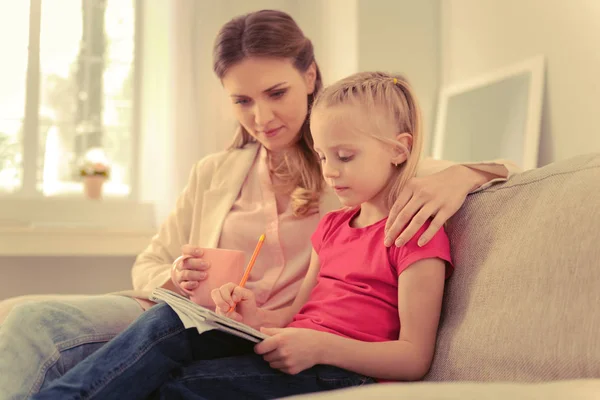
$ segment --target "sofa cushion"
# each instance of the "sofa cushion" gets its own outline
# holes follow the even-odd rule
[[[508,181],[469,196],[465,205],[449,222],[447,229],[451,242],[456,270],[448,282],[434,361],[426,380],[520,381],[527,382],[550,380],[600,377],[600,154],[581,156],[516,175]]]

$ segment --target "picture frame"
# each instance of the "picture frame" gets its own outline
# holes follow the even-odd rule
[[[432,157],[461,163],[500,159],[509,159],[525,170],[538,167],[538,154],[545,75],[545,61],[543,55],[538,55],[524,61],[444,87],[440,92],[438,103],[438,110],[433,138]]]

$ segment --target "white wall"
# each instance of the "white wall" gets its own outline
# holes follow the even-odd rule
[[[16,296],[30,294],[99,294],[122,290],[131,289],[131,267],[134,261],[134,256],[129,257],[0,257],[0,300]]]
[[[425,133],[428,138],[432,132],[436,105],[440,73],[440,0],[303,0],[290,12],[306,34],[314,43],[316,56],[324,75],[325,85],[359,71],[374,70],[404,74],[414,87],[423,112]]]
[[[600,125],[597,118],[600,106],[600,0],[443,0],[441,4],[441,78],[443,84],[450,84],[522,60],[539,53],[546,55],[546,84],[540,145],[540,166],[580,154],[600,150]]]
[[[229,143],[233,135],[235,124],[229,112],[229,101],[225,99],[220,83],[212,71],[212,46],[219,28],[233,17],[249,12],[265,8],[278,8],[291,13],[297,8],[298,0],[231,0],[209,1],[185,0],[154,0],[143,4],[144,31],[142,43],[142,69],[141,142],[144,152],[140,160],[140,198],[155,203],[157,223],[162,223],[174,206],[176,199],[187,182],[192,166],[204,156],[224,149]]]
[[[236,124],[231,116],[229,103],[212,71],[212,48],[214,39],[220,27],[232,18],[241,14],[266,8],[275,8],[289,13],[313,42],[317,59],[327,84],[360,70],[383,70],[404,73],[413,84],[423,109],[426,132],[431,132],[439,74],[439,0],[422,0],[418,2],[407,0],[223,0],[218,2],[189,0],[155,0],[152,4],[144,6],[146,27],[143,42],[142,141],[146,150],[141,160],[141,199],[155,202],[158,223],[164,220],[187,181],[190,169],[195,162],[210,153],[224,149],[231,139]]]
[[[432,132],[436,105],[440,73],[440,0],[302,0],[289,10],[307,36],[314,42],[316,56],[324,76],[326,85],[358,71],[375,70],[404,74],[413,86],[422,108],[426,134],[428,138]]]
[[[380,70],[404,74],[414,88],[422,109],[426,137],[430,138],[433,128],[440,74],[440,0],[359,0],[358,5],[358,44],[359,70]],[[429,148],[427,140],[424,149]]]
[[[359,54],[358,41],[358,5],[360,0],[303,0],[296,3],[295,8],[290,12],[304,33],[313,43],[316,59],[323,76],[324,84],[326,85],[358,71]]]
[[[143,6],[145,30],[142,40],[142,59],[141,146],[144,154],[140,157],[140,199],[155,202],[159,224],[173,207],[176,198],[186,183],[191,166],[204,155],[223,149],[231,138],[235,123],[229,113],[229,103],[212,71],[212,47],[215,36],[220,26],[236,15],[265,8],[275,8],[290,13],[314,44],[316,56],[327,84],[360,70],[381,70],[405,74],[413,84],[423,108],[427,131],[431,131],[439,73],[439,0],[230,0],[210,1],[188,0],[153,0]],[[133,257],[0,257],[0,299],[26,293],[98,293],[128,288]],[[197,72],[192,81],[182,74],[182,65]],[[173,110],[187,109],[183,115],[197,114],[190,118],[177,118]]]

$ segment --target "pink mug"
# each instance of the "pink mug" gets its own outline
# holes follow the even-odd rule
[[[245,271],[246,256],[244,252],[236,250],[213,248],[202,248],[203,255],[200,257],[209,262],[210,267],[207,271],[208,276],[205,280],[199,281],[199,285],[195,289],[187,291],[191,300],[195,303],[212,310],[216,307],[211,296],[211,291],[229,282],[239,283]],[[183,256],[178,258],[175,262],[180,262],[192,256]]]

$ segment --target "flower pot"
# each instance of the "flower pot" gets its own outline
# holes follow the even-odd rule
[[[87,198],[92,199],[98,199],[102,198],[102,191],[103,185],[107,177],[101,176],[86,176],[83,180],[84,189],[84,193]]]

